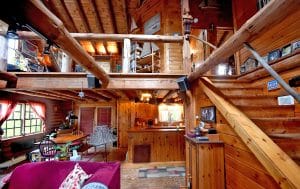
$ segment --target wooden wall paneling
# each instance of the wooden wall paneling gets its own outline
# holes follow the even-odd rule
[[[238,188],[251,189],[255,188],[258,189],[262,189],[264,188],[252,180],[242,174],[237,170],[231,167],[227,164],[225,164],[226,174],[226,186],[229,186],[229,188]]]
[[[127,132],[128,130],[131,126],[131,105],[130,101],[118,101],[118,119],[118,125],[119,143],[119,147],[123,148],[121,147],[127,148],[128,146],[128,136]]]
[[[275,50],[284,46],[296,40],[299,40],[300,36],[300,27],[299,29],[300,21],[296,18],[300,17],[300,10],[297,10],[289,15],[283,20],[279,23],[275,25],[271,29],[267,31],[262,35],[254,39],[251,43],[251,44],[262,56],[267,55],[267,53],[273,50]],[[249,55],[250,57],[250,55],[249,51],[244,48],[242,49],[241,50],[241,61],[244,62]]]
[[[247,178],[252,180],[252,181],[257,183],[259,185],[264,188],[280,188],[276,182],[270,175],[255,169],[250,165],[250,166],[239,161],[227,155],[225,157],[226,165],[236,170],[247,177]]]
[[[255,0],[250,0],[246,2],[245,1],[233,0],[232,3],[233,21],[235,30],[237,30],[250,18],[257,12],[257,1]]]

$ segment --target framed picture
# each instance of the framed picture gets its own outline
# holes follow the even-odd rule
[[[292,45],[292,50],[294,51],[300,48],[300,41],[295,41],[297,42],[293,42]]]
[[[214,106],[209,106],[207,107],[201,107],[200,111],[201,115],[201,120],[204,122],[211,122],[215,123],[216,121],[216,107]]]
[[[244,62],[243,66],[244,64],[244,72],[246,72],[255,68],[258,66],[258,61],[255,59],[251,57],[250,57]]]
[[[281,54],[279,49],[276,49],[276,50],[269,52],[268,57],[268,62],[273,61],[279,58],[280,58],[280,56]]]
[[[287,55],[291,53],[292,52],[292,48],[291,44],[287,44],[289,45],[284,46],[281,51],[281,55],[282,57]]]

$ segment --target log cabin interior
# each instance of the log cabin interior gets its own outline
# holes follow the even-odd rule
[[[300,0],[292,0],[147,0],[29,0],[23,1],[11,0],[0,7],[0,119],[1,129],[0,168],[3,169],[7,163],[32,152],[34,145],[53,133],[69,129],[72,135],[79,132],[85,136],[92,135],[96,127],[106,125],[116,139],[113,143],[113,148],[124,149],[126,153],[126,162],[135,163],[185,161],[185,183],[177,188],[199,188],[203,189],[228,188],[300,188],[300,94],[300,54]]]

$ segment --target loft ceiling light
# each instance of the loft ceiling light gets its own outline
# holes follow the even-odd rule
[[[151,97],[152,99],[152,95],[149,93],[142,93],[140,99],[141,101],[145,102],[149,102],[150,100]]]

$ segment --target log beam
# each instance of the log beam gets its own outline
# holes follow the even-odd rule
[[[245,144],[268,171],[271,175],[277,182],[281,188],[300,188],[300,179],[299,181],[300,170],[299,166],[282,150],[262,131],[242,112],[232,104],[226,100],[216,87],[215,88],[209,79],[205,78],[201,78],[199,83],[201,87],[205,93],[217,108],[227,121],[232,128]]]
[[[18,11],[31,26],[41,33],[46,37],[55,43],[63,49],[75,60],[96,77],[101,80],[103,88],[107,86],[109,81],[109,77],[102,68],[97,65],[95,61],[81,46],[70,34],[61,21],[52,13],[45,7],[41,1],[37,0],[31,0],[19,2],[9,3],[5,8],[13,10],[12,13]],[[16,8],[17,7],[20,9],[16,10]]]
[[[50,72],[46,73],[28,72],[14,72],[18,78],[17,89],[29,89],[44,90],[49,89],[58,90],[73,89],[77,90],[83,87],[84,89],[88,88],[87,75],[86,73],[58,73]],[[160,74],[152,73],[150,74],[109,74],[111,79],[106,89],[150,89],[148,90],[155,89],[174,90],[178,89],[177,79],[183,75],[173,74],[166,74],[164,75]],[[106,90],[101,88],[95,90]]]
[[[17,85],[17,79],[18,79],[16,75],[13,74],[8,72],[0,71],[0,80],[4,80],[7,81],[6,86],[6,88],[15,88]]]
[[[243,47],[243,42],[250,42],[260,34],[268,30],[277,23],[279,22],[287,16],[292,12],[297,11],[300,5],[300,0],[288,0],[284,1],[280,0],[274,0],[269,3],[261,10],[247,21],[242,27],[217,49],[206,59],[204,63],[200,65],[197,69],[188,76],[188,80],[191,82],[196,79],[200,77],[209,70],[220,63],[227,58],[232,55]]]
[[[134,34],[114,34],[94,33],[70,33],[70,36],[78,40],[82,40],[103,41],[111,41],[122,42],[126,38],[132,40],[130,41],[150,42],[154,42],[173,43],[183,43],[184,36],[176,36],[158,35],[154,35]],[[42,38],[36,34],[37,33],[26,31],[18,31],[19,38],[21,39],[34,40],[38,40]],[[0,31],[0,35],[5,35],[7,31]]]

